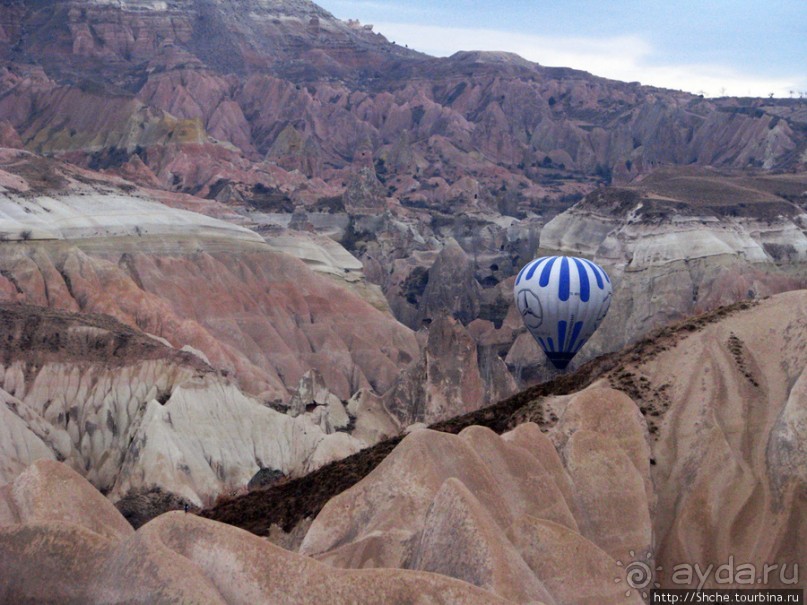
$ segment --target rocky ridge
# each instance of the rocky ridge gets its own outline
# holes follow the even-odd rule
[[[289,475],[301,475],[330,461],[358,451],[366,443],[323,424],[318,416],[304,413],[294,418],[265,406],[242,393],[237,386],[216,372],[198,351],[173,349],[165,341],[128,327],[106,316],[73,314],[24,305],[0,305],[4,346],[0,377],[4,437],[0,461],[1,481],[10,482],[32,462],[42,458],[61,461],[78,471],[99,490],[115,501],[137,493],[160,489],[196,506],[211,503],[219,494],[241,489],[260,468],[273,468]]]
[[[283,551],[244,532],[182,513],[168,513],[133,533],[112,508],[77,475],[55,462],[38,462],[0,490],[0,553],[4,568],[18,570],[2,588],[4,598],[35,598],[41,588],[76,599],[127,594],[153,595],[160,585],[165,599],[191,594],[232,603],[279,593],[292,602],[328,597],[348,594],[348,600],[383,593],[386,600],[411,601],[417,595],[442,602],[599,603],[644,602],[641,591],[655,585],[670,588],[696,587],[700,578],[682,579],[680,561],[709,570],[733,560],[757,568],[776,561],[778,571],[765,579],[765,588],[803,586],[792,564],[805,558],[800,522],[805,513],[803,459],[805,397],[802,388],[807,336],[807,290],[738,305],[667,328],[622,353],[595,360],[578,372],[481,411],[429,429],[416,430],[389,447],[382,462],[348,490],[331,497],[307,531],[299,550],[308,556]],[[345,481],[344,464],[374,455],[370,449],[317,471],[316,488],[335,478]],[[273,509],[287,504],[277,498],[292,482],[238,499],[243,503],[272,497]],[[651,570],[648,584],[628,585],[627,567],[639,564]],[[703,587],[745,587],[739,574],[732,583],[707,573]],[[51,583],[70,567],[78,547],[85,573],[69,573],[58,588]],[[257,567],[262,575],[280,569],[285,579],[269,585],[243,570]],[[134,576],[148,562],[159,585]],[[289,564],[317,579],[311,585],[282,566]],[[46,547],[51,555],[44,566],[31,564]],[[501,434],[473,423],[475,418],[503,430]],[[73,546],[68,557],[58,548],[69,539]],[[296,491],[292,499],[299,504],[306,494]],[[62,494],[56,507],[50,499]]]
[[[788,588],[802,585],[793,564],[805,559],[800,523],[805,504],[802,446],[804,439],[802,376],[805,365],[805,291],[788,293],[726,313],[691,320],[664,331],[619,355],[597,360],[580,370],[578,380],[591,382],[583,391],[552,395],[552,387],[572,386],[575,375],[533,389],[540,397],[525,392],[516,399],[436,427],[459,432],[458,436],[424,429],[408,435],[362,480],[328,501],[304,537],[300,550],[340,568],[397,567],[437,571],[475,584],[515,602],[552,599],[565,603],[617,603],[626,600],[625,565],[639,561],[651,569],[651,581],[668,588],[697,587],[700,578],[682,575],[681,562],[713,570],[733,559],[761,570],[764,564],[780,564],[765,586]],[[474,424],[475,419],[506,430],[500,436]],[[727,587],[721,577],[706,577],[705,588]],[[739,576],[731,586],[742,588]]]
[[[215,381],[200,390],[252,417],[255,402],[296,421],[302,416],[339,444],[340,456],[419,422],[430,423],[485,406],[551,374],[511,306],[511,278],[524,262],[543,252],[586,254],[609,268],[619,292],[608,320],[580,357],[578,363],[641,338],[653,328],[723,304],[805,286],[805,104],[800,100],[716,99],[605,80],[578,71],[545,67],[497,53],[464,52],[439,60],[399,47],[355,22],[342,23],[309,2],[107,2],[49,1],[0,6],[0,142],[1,186],[0,299],[77,312],[102,313],[198,355],[230,380],[232,389]],[[245,470],[198,462],[205,480],[184,481],[181,456],[199,461],[201,453],[183,440],[158,484],[174,483],[195,502],[245,481]],[[177,414],[191,426],[197,386],[177,388]],[[167,449],[175,435],[161,431],[175,417],[155,407],[148,421]],[[228,413],[207,399],[203,422],[215,425]],[[308,443],[288,470],[313,467]],[[31,457],[14,450],[8,463],[16,474]],[[238,464],[255,471],[259,466],[238,451]],[[95,447],[113,438],[101,423]],[[242,439],[262,441],[242,426],[235,431]],[[143,474],[128,487],[136,491],[151,480]],[[72,380],[61,368],[52,380]]]

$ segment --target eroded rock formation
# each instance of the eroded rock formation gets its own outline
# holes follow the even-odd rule
[[[606,80],[571,69],[543,67],[507,53],[463,52],[439,60],[399,46],[357,22],[342,22],[310,2],[121,2],[73,1],[0,6],[0,55],[6,62],[0,77],[0,121],[3,143],[125,177],[154,190],[161,201],[251,227],[323,272],[343,274],[361,296],[416,331],[438,315],[451,315],[466,327],[475,320],[491,321],[497,329],[506,316],[506,281],[541,248],[592,254],[625,278],[625,297],[586,354],[616,349],[660,323],[743,297],[798,287],[790,269],[803,262],[803,221],[791,211],[803,203],[805,154],[804,115],[802,100],[718,99]],[[251,340],[231,323],[224,330],[252,349],[245,364],[232,350],[212,354],[212,362],[232,369],[277,400],[279,382],[296,383],[303,371],[288,360],[267,360],[255,351],[279,339]],[[644,206],[591,212],[598,197],[553,220],[597,186],[611,182],[632,185],[661,166],[663,174],[643,180]],[[505,358],[521,380],[546,376],[534,346],[499,333],[480,359]],[[683,200],[679,175],[664,169],[684,165],[728,171]],[[765,226],[751,207],[775,198],[790,209]],[[366,388],[352,368],[333,391],[346,400],[345,387]],[[46,223],[30,220],[15,226],[13,238],[33,236]],[[53,188],[59,177],[43,165],[38,190]],[[671,221],[659,219],[680,201],[690,206]],[[758,177],[738,185],[732,171],[755,170]],[[506,383],[486,384],[488,393],[508,391]],[[360,368],[373,388],[385,381]],[[450,292],[444,282],[449,271],[459,271]],[[718,188],[724,198],[717,206],[709,199]],[[349,259],[342,248],[321,236],[337,239],[355,258]],[[360,279],[356,258],[370,283]]]
[[[501,436],[481,427],[468,427],[456,436],[423,429],[410,434],[370,475],[326,504],[308,531],[300,550],[339,568],[394,567],[432,570],[468,581],[515,602],[620,603],[657,584],[670,588],[743,586],[748,577],[707,574],[699,579],[692,570],[715,570],[730,563],[759,570],[776,565],[765,587],[801,587],[798,566],[807,556],[803,534],[805,473],[804,378],[807,325],[807,290],[778,295],[711,324],[696,319],[635,349],[644,355],[626,356],[598,382],[577,394],[544,398],[527,404],[517,416],[539,420],[547,433],[528,421]],[[633,562],[647,567],[647,583],[639,587],[626,585],[625,567]]]
[[[481,364],[475,342],[460,323],[440,317],[447,329],[434,331],[422,348],[416,334],[393,318],[380,292],[364,280],[361,264],[332,239],[297,231],[263,237],[239,224],[218,204],[176,194],[159,196],[116,179],[19,151],[5,150],[0,181],[6,190],[0,202],[0,297],[6,304],[0,387],[4,388],[2,478],[7,481],[40,456],[66,461],[114,500],[158,489],[196,505],[210,502],[219,493],[241,490],[260,468],[273,468],[293,477],[401,431],[408,423],[446,417],[479,407],[516,388],[503,363],[495,357]]]
[[[244,532],[179,512],[165,514],[134,533],[101,495],[60,462],[38,461],[0,489],[0,564],[13,572],[0,588],[6,601],[63,594],[65,600],[132,598],[171,598],[229,602],[282,597],[292,602],[339,598],[450,602],[579,603],[641,603],[649,587],[746,587],[747,575],[735,575],[729,580],[712,572],[722,565],[777,569],[764,579],[765,588],[803,586],[796,567],[807,555],[803,533],[805,473],[804,370],[807,365],[807,291],[801,290],[679,324],[602,363],[601,377],[582,391],[533,399],[523,395],[510,420],[522,422],[500,435],[482,426],[469,426],[456,435],[428,429],[413,430],[367,477],[329,501],[311,524],[296,555]],[[698,567],[706,576],[685,581],[681,566]],[[647,569],[646,581],[629,583],[628,569]],[[283,576],[269,583],[266,573]],[[138,573],[148,564],[148,578]]]
[[[558,450],[537,425],[528,422],[501,436],[481,427],[471,427],[456,436],[423,429],[410,434],[364,481],[329,502],[309,529],[300,551],[340,568],[397,567],[430,571],[462,579],[516,603],[603,603],[642,602],[636,597],[626,599],[624,587],[614,582],[620,570],[616,562],[631,552],[652,552],[651,510],[654,501],[649,474],[649,447],[642,418],[632,401],[617,391],[602,389],[581,394],[569,404],[568,414],[578,419],[565,435],[571,438]]]
[[[304,414],[294,418],[272,409],[247,396],[194,353],[176,350],[163,342],[105,316],[73,314],[20,305],[4,305],[0,308],[4,346],[0,377],[2,428],[0,468],[2,482],[10,482],[29,464],[40,458],[63,461],[84,475],[96,487],[115,501],[129,494],[158,489],[197,505],[209,503],[219,494],[244,487],[257,470],[268,466],[296,476],[354,452],[367,444],[343,432],[335,433],[314,414]]]
[[[338,570],[288,551],[238,529],[181,512],[167,513],[135,532],[113,506],[77,474],[58,462],[42,461],[30,467],[12,483],[0,489],[0,564],[5,574],[0,586],[0,599],[4,602],[74,602],[92,603],[145,601],[151,603],[199,602],[224,604],[266,602],[307,603],[318,600],[331,601],[406,603],[504,603],[491,594],[445,576],[408,571],[362,571]]]
[[[803,177],[788,174],[775,177],[734,177],[711,170],[670,168],[655,172],[630,187],[601,189],[550,221],[541,229],[539,254],[560,252],[594,259],[608,270],[614,284],[614,299],[605,321],[575,363],[625,345],[654,328],[740,300],[761,298],[779,292],[803,287],[807,281],[807,215],[799,200],[805,183]],[[508,363],[512,366],[529,365],[539,352],[525,333],[509,352]]]

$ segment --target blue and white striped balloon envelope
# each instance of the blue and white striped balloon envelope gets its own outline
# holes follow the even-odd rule
[[[594,333],[607,313],[612,298],[612,288],[609,276],[600,266],[586,259],[563,256],[550,256],[533,260],[522,268],[515,281],[514,294],[517,306],[527,328],[556,368],[565,369],[571,360]]]

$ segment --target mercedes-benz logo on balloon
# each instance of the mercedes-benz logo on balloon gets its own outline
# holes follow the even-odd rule
[[[518,307],[526,326],[533,329],[539,327],[543,321],[543,313],[540,301],[529,289],[521,289],[518,294]]]

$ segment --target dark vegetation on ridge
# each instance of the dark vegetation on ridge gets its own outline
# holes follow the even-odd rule
[[[607,378],[613,387],[622,389],[633,398],[645,415],[650,411],[647,395],[633,380],[633,376],[624,365],[651,359],[686,336],[728,316],[756,305],[756,301],[741,301],[660,329],[621,351],[601,356],[586,363],[574,372],[534,386],[486,408],[431,425],[429,429],[455,434],[470,426],[477,425],[488,427],[498,433],[506,432],[522,422],[535,422],[545,430],[555,422],[555,418],[545,416],[542,404],[543,397],[570,394],[585,388],[599,378]],[[268,535],[273,524],[288,532],[304,519],[315,516],[329,500],[357,483],[375,469],[404,437],[398,436],[386,440],[346,458],[333,462],[306,475],[218,503],[213,507],[200,512],[202,516],[236,526],[262,536]],[[659,413],[653,410],[654,418],[647,418],[651,434],[656,433]]]

